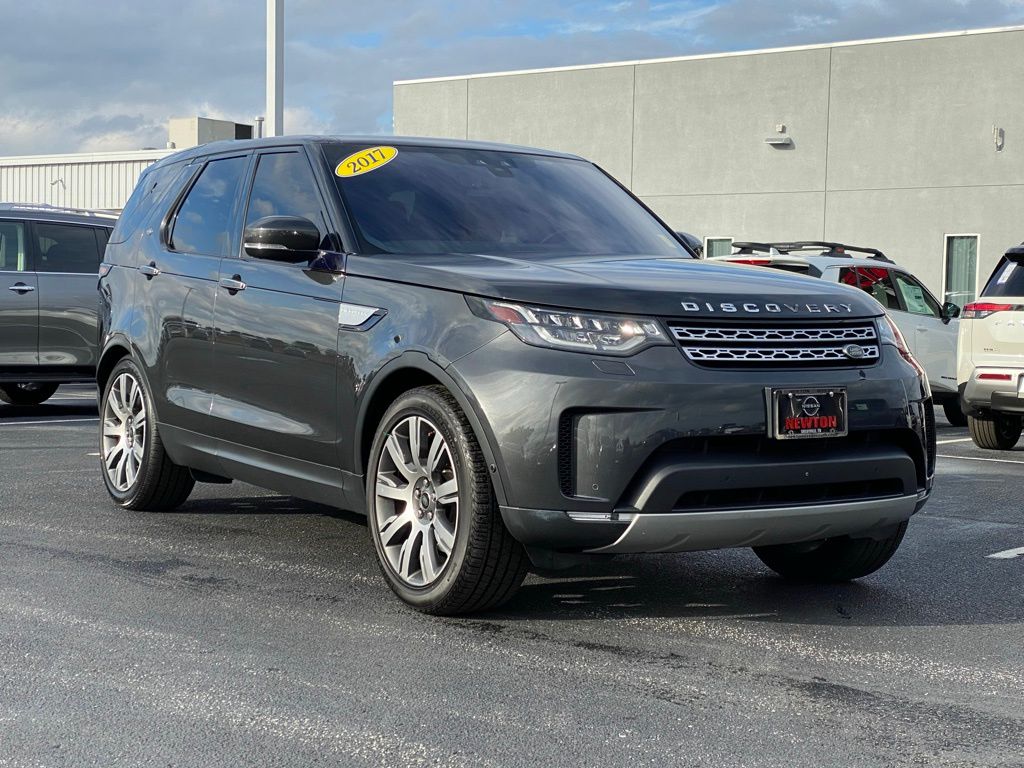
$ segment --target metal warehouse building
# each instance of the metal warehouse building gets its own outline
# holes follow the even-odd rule
[[[394,121],[396,134],[469,138],[531,145],[578,153],[598,162],[674,226],[705,237],[710,254],[728,252],[730,240],[832,240],[877,247],[918,274],[936,294],[962,304],[971,298],[1004,250],[1024,238],[1024,26],[759,51],[395,82]]]

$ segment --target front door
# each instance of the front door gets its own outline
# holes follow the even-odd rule
[[[304,263],[294,264],[251,256],[240,247],[239,256],[222,259],[216,303],[215,370],[218,383],[212,410],[218,437],[249,450],[244,462],[259,462],[262,455],[269,464],[280,467],[283,463],[274,456],[330,467],[337,467],[337,409],[336,380],[338,321],[344,275]],[[319,227],[325,250],[332,247],[323,201],[306,154],[301,148],[283,148],[259,153],[244,219],[244,227],[266,216],[302,216]]]
[[[31,270],[29,258],[26,227],[23,222],[4,220],[0,222],[0,368],[38,365],[38,286],[35,272]]]
[[[909,340],[913,334],[914,354],[925,369],[933,390],[944,392],[956,391],[956,364],[958,320],[943,320],[939,303],[915,277],[899,271],[893,271],[893,278],[902,306],[898,319],[901,329]]]

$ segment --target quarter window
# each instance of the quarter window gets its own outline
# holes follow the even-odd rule
[[[17,272],[27,271],[28,267],[26,255],[24,226],[21,222],[0,221],[0,271]]]
[[[247,160],[244,156],[210,161],[203,170],[176,214],[170,240],[171,247],[176,251],[214,256],[226,256],[230,253],[232,216]]]
[[[36,238],[36,272],[96,274],[100,263],[100,253],[93,227],[46,223],[34,223]]]
[[[978,235],[947,235],[945,257],[945,284],[944,291],[945,301],[953,303],[961,307],[975,299],[976,293]]]

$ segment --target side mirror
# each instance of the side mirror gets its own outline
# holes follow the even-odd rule
[[[260,258],[291,263],[308,262],[320,249],[321,235],[317,227],[306,218],[293,216],[269,216],[258,220],[245,229],[243,237],[243,247],[247,255]]]
[[[677,230],[674,234],[696,254],[697,258],[703,258],[703,241],[692,234],[682,231]]]
[[[948,322],[951,319],[959,317],[961,313],[960,307],[952,302],[945,302],[942,306],[941,311],[941,315],[944,321]]]

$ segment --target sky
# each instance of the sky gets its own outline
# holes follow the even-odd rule
[[[390,133],[393,80],[639,59],[1024,24],[1024,0],[576,0],[285,0],[285,128],[288,133]],[[149,0],[0,0],[0,155],[129,150],[165,146],[167,119],[198,115],[249,123],[265,109],[265,0],[177,0],[174,4]]]

